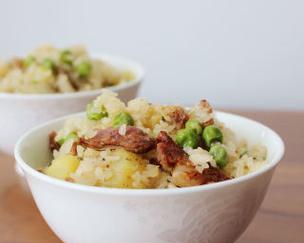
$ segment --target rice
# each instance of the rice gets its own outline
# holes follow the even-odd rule
[[[191,160],[198,172],[202,173],[204,169],[208,168],[210,164],[215,167],[216,167],[216,164],[212,156],[205,150],[201,148],[194,149],[187,147],[188,148],[184,148],[184,149],[189,156],[190,161]]]
[[[133,118],[136,126],[144,130],[145,132],[152,133],[154,126],[158,124],[161,120],[161,115],[159,111],[159,107],[151,104],[145,99],[143,98],[137,98],[128,102],[127,110]]]
[[[98,108],[106,111],[108,115],[98,120],[91,120],[87,118],[74,118],[67,120],[62,128],[57,132],[56,141],[64,141],[58,150],[53,151],[54,159],[50,166],[73,152],[79,163],[74,171],[70,171],[67,178],[75,183],[97,186],[127,188],[179,188],[187,177],[203,174],[206,169],[213,168],[230,178],[240,177],[257,170],[267,162],[267,148],[260,144],[249,145],[244,138],[239,138],[236,133],[215,118],[210,104],[206,101],[201,101],[198,105],[186,110],[176,106],[153,105],[143,98],[138,98],[130,101],[127,105],[120,101],[116,94],[108,90],[104,90],[92,103],[97,107],[93,112],[98,112]],[[220,129],[224,140],[213,143],[221,146],[227,153],[226,165],[220,165],[203,141],[196,147],[185,146],[183,150],[189,160],[189,164],[181,164],[172,170],[165,169],[158,161],[157,152],[155,148],[147,152],[139,154],[131,152],[120,146],[106,146],[101,149],[87,147],[79,140],[94,138],[102,129],[113,128],[113,119],[122,112],[129,114],[133,122],[133,127],[140,129],[152,138],[156,138],[161,132],[166,132],[173,140],[177,142],[177,133],[184,129],[180,127],[180,119],[174,120],[174,116],[169,116],[173,112],[185,113],[184,117],[199,121],[202,126],[214,126]],[[126,122],[117,127],[119,136],[126,136],[128,127]],[[75,134],[72,139],[66,139],[71,133]],[[195,181],[186,186],[197,185]],[[76,149],[72,149],[77,143]]]
[[[0,92],[21,93],[65,93],[91,90],[120,84],[134,79],[134,74],[129,70],[119,69],[108,63],[102,60],[91,58],[84,46],[73,46],[62,49],[58,49],[50,45],[43,45],[32,51],[27,57],[11,59],[6,62],[0,62]]]
[[[126,132],[127,126],[128,125],[124,124],[120,126],[118,132],[121,136],[127,135],[126,134]]]
[[[130,169],[126,167],[123,166],[121,161],[127,160],[126,154],[120,150],[118,154],[116,150],[107,149],[103,151],[97,152],[88,148],[85,153],[81,162],[77,170],[70,176],[74,181],[81,184],[92,185],[96,185],[112,187],[148,188],[154,186],[155,181],[153,180],[160,175],[159,167],[155,165],[148,164],[144,161],[140,161],[143,163],[139,169],[137,166],[130,168],[135,171],[130,174],[125,171],[119,171],[121,165],[125,168]]]
[[[101,95],[94,100],[93,103],[96,107],[104,107],[108,114],[109,118],[112,118],[119,113],[124,111],[126,110],[126,106],[125,105],[122,101],[117,98],[117,94],[109,90],[103,90],[103,95]]]

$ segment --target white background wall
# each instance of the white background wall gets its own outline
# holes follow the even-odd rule
[[[140,95],[149,97],[153,101],[172,103],[192,103],[204,96],[218,107],[232,108],[293,109],[304,110],[304,1],[286,0],[209,0],[188,0],[180,1],[174,0],[84,1],[50,0],[46,1],[38,0],[0,0],[0,56],[4,56],[23,53],[41,43],[52,42],[60,46],[75,43],[85,43],[93,50],[131,57],[140,61],[147,67],[148,76]]]

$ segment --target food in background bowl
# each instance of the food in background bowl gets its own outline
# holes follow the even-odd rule
[[[0,92],[19,93],[63,93],[72,92],[93,90],[117,85],[134,79],[134,75],[129,69],[120,69],[101,59],[90,57],[84,46],[72,46],[67,48],[61,49],[56,48],[50,45],[44,45],[36,49],[24,58],[15,58],[5,62],[0,62]]]
[[[141,98],[129,101],[127,105],[117,98],[115,93],[105,90],[101,95],[88,105],[85,118],[74,118],[67,120],[62,129],[50,133],[49,140],[50,148],[53,153],[53,159],[49,165],[40,171],[50,176],[72,182],[95,186],[125,188],[169,188],[195,186],[222,181],[245,175],[256,170],[265,164],[267,155],[266,147],[260,144],[248,145],[245,139],[237,139],[233,131],[227,128],[219,121],[215,119],[212,108],[206,100],[202,100],[198,105],[185,109],[181,106],[163,105],[154,105]]]
[[[0,112],[5,115],[0,121],[0,127],[5,127],[0,134],[0,152],[11,154],[13,153],[13,149],[18,138],[29,129],[37,125],[55,118],[73,113],[79,112],[84,110],[88,102],[92,101],[95,98],[101,93],[101,89],[96,89],[80,92],[58,93],[18,93],[0,92]],[[94,53],[94,57],[99,57],[119,70],[130,70],[134,76],[133,80],[117,85],[106,88],[116,92],[122,100],[127,101],[135,98],[142,82],[144,80],[145,74],[143,67],[138,63],[127,58],[109,55]],[[20,118],[22,118],[22,122],[20,122]]]

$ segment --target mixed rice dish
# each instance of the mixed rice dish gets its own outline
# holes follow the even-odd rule
[[[90,57],[84,46],[72,46],[68,48],[58,49],[51,45],[44,45],[34,50],[26,58],[16,58],[6,61],[0,61],[0,92],[17,93],[62,93],[84,91],[92,90],[117,85],[134,79],[134,74],[128,70],[121,70],[102,60]]]
[[[117,94],[105,89],[102,94],[87,106],[86,117],[69,118],[60,130],[51,132],[49,136],[49,146],[52,153],[53,159],[48,166],[38,170],[47,175],[74,183],[103,187],[122,188],[170,188],[194,186],[218,182],[242,176],[257,170],[266,163],[267,153],[265,146],[257,144],[249,146],[245,140],[237,138],[235,134],[222,123],[215,118],[212,107],[206,100],[202,100],[196,105],[186,109],[180,106],[166,105],[154,105],[142,98],[137,98],[129,101],[127,105],[117,98]]]

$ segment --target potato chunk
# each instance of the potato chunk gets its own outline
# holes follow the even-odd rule
[[[71,173],[74,173],[78,167],[80,162],[78,158],[75,156],[69,155],[65,155],[53,160],[53,161],[51,165],[49,167],[45,168],[44,173],[50,176],[60,179],[65,179],[69,177],[70,177]]]
[[[146,161],[144,160],[139,156],[123,149],[118,149],[113,151],[112,152],[112,156],[117,156],[120,158],[119,159],[115,161],[111,161],[110,167],[111,167],[113,173],[113,177],[105,183],[112,187],[127,188],[133,187],[132,186],[133,181],[132,176],[136,171],[143,171],[146,165]]]
[[[109,169],[110,169],[113,175],[102,183],[103,186],[122,188],[148,188],[152,187],[153,179],[159,175],[159,170],[158,166],[152,165],[148,167],[148,161],[144,159],[139,155],[129,152],[123,149],[115,149],[110,152],[110,155],[119,158],[116,160],[112,160],[109,165]]]

